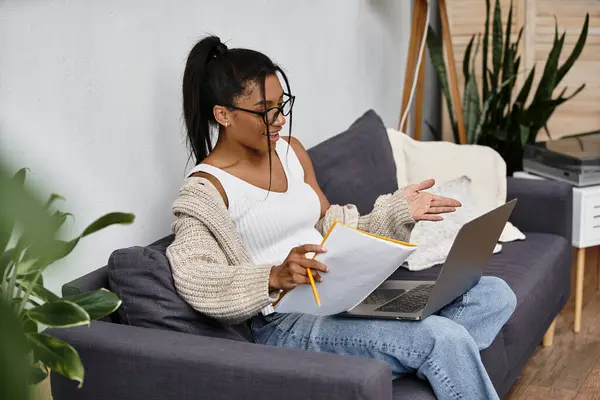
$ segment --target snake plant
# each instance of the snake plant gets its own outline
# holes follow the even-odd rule
[[[490,27],[490,0],[486,0],[486,15],[483,35],[479,33],[472,36],[466,48],[462,64],[465,85],[463,93],[462,104],[467,143],[487,145],[499,152],[506,161],[509,174],[520,168],[524,144],[535,142],[539,131],[543,128],[547,129],[547,123],[557,107],[574,97],[584,89],[585,83],[566,96],[567,87],[563,88],[557,96],[553,98],[553,93],[580,55],[586,42],[590,14],[586,14],[585,20],[577,41],[570,54],[562,64],[559,63],[565,39],[565,31],[559,37],[556,19],[553,44],[547,58],[541,78],[536,89],[533,89],[535,66],[529,72],[520,89],[517,84],[517,76],[522,73],[519,46],[523,31],[521,26],[515,41],[511,40],[511,30],[513,23],[513,6],[511,2],[507,23],[503,33],[500,2],[496,0]],[[442,43],[433,29],[428,26],[427,43],[433,65],[439,78],[443,95],[449,112],[454,141],[460,143],[458,129],[448,82]],[[477,75],[475,62],[480,46],[482,51],[481,64]],[[429,125],[436,140],[441,140],[441,135]]]
[[[70,214],[55,209],[54,204],[63,197],[54,194],[45,202],[39,201],[34,192],[25,188],[26,169],[22,169],[12,177],[6,172],[8,168],[0,166],[0,350],[0,399],[29,399],[32,393],[32,387],[46,378],[50,370],[83,384],[84,368],[77,352],[71,345],[43,332],[44,327],[64,328],[90,324],[91,320],[101,318],[116,310],[121,302],[113,292],[103,289],[76,295],[60,297],[44,287],[43,272],[48,266],[65,257],[74,249],[80,240],[113,224],[128,224],[133,222],[134,215],[122,213],[111,213],[98,218],[72,240],[60,240],[58,233]]]

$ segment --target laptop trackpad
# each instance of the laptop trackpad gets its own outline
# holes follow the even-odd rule
[[[377,289],[371,293],[361,304],[366,305],[371,305],[380,306],[392,300],[397,297],[406,292],[406,290],[400,289]]]

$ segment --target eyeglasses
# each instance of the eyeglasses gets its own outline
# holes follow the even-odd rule
[[[242,108],[231,105],[227,105],[226,107],[237,110],[243,111],[261,116],[263,120],[266,125],[273,125],[278,118],[280,114],[287,116],[289,115],[292,109],[293,105],[295,101],[295,96],[291,96],[286,93],[283,94],[288,98],[279,106],[270,108],[264,111],[258,111],[247,109]]]

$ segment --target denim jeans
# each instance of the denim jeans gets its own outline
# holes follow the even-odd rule
[[[257,315],[252,320],[252,329],[256,339],[261,344],[302,349],[312,351],[373,358],[385,361],[392,369],[394,378],[413,373],[429,381],[437,398],[442,399],[499,399],[481,360],[479,351],[489,346],[516,307],[516,296],[501,278],[485,276],[468,292],[435,314],[420,321],[405,321],[340,317],[321,317],[305,314],[288,314],[276,313],[265,316]]]

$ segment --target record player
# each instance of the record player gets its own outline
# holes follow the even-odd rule
[[[578,187],[600,185],[600,131],[565,137],[560,139],[526,145],[524,149],[523,166],[524,171],[533,174],[555,180],[566,182]]]

